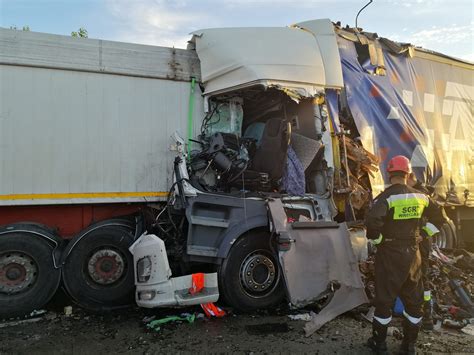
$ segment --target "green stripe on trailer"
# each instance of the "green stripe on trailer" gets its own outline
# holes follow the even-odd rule
[[[191,144],[191,140],[193,137],[193,121],[194,105],[195,87],[196,81],[195,77],[192,77],[191,80],[190,95],[189,100],[188,121],[188,127],[187,152],[188,160],[190,160]]]

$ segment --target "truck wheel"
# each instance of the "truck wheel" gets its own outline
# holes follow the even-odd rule
[[[445,248],[450,249],[454,247],[455,247],[455,240],[453,231],[451,227],[448,223],[444,223],[441,227],[439,232],[435,238],[435,244],[440,248]]]
[[[267,232],[257,231],[248,234],[240,238],[235,242],[230,251],[228,256],[221,265],[219,272],[219,282],[222,294],[225,300],[233,307],[243,312],[249,312],[257,309],[268,308],[276,305],[281,302],[284,296],[284,289],[277,258],[270,245],[270,236]]]
[[[59,269],[55,269],[53,259],[53,254],[54,246],[39,237],[32,234],[16,232],[0,236],[0,319],[25,315],[30,312],[42,308],[52,297],[58,288],[61,274]]]
[[[63,267],[63,282],[68,293],[81,307],[93,311],[106,311],[131,305],[134,300],[134,289],[133,257],[128,249],[133,242],[134,236],[132,232],[126,228],[117,226],[104,226],[89,233],[78,241],[72,240],[74,246]]]

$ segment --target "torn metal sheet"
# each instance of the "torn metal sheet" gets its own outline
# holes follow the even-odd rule
[[[337,50],[326,51],[329,47],[337,49],[336,37],[332,28],[332,36],[325,32],[320,35],[325,38],[319,41],[320,33],[315,33],[296,27],[263,27],[259,28],[231,28],[209,29],[200,30],[193,33],[195,46],[201,64],[202,80],[205,85],[205,95],[220,93],[260,84],[266,87],[274,86],[283,88],[291,93],[296,93],[295,100],[299,96],[312,96],[326,86],[335,87],[343,87],[341,70],[339,66],[339,73],[332,73],[338,68],[328,63],[340,63]],[[329,20],[320,20],[329,24],[324,28],[328,29],[333,26]],[[331,78],[330,82],[325,78]]]
[[[326,323],[332,320],[338,316],[360,305],[368,302],[367,298],[363,289],[355,288],[350,286],[342,285],[334,294],[334,296],[330,302],[322,311],[315,315],[313,317],[309,322],[307,322],[304,328],[306,336],[310,336],[319,329]]]
[[[265,80],[267,81],[260,81],[257,83],[252,83],[251,86],[256,84],[261,85],[267,88],[273,88],[279,90],[283,92],[291,99],[298,104],[303,98],[309,98],[318,96],[324,93],[324,88],[321,86],[316,86],[291,83],[284,83]]]
[[[275,232],[279,234],[280,241],[290,245],[287,251],[279,251],[279,258],[286,284],[289,301],[295,307],[302,307],[316,302],[325,300],[325,308],[306,326],[306,334],[309,335],[325,323],[361,304],[368,302],[358,265],[357,259],[352,246],[350,234],[345,223],[339,224],[332,222],[320,222],[288,223],[286,215],[281,200],[273,200],[268,203]]]

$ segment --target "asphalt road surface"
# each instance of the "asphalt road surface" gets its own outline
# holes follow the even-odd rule
[[[66,316],[61,309],[51,310],[37,319],[14,325],[10,323],[0,323],[0,354],[18,353],[23,354],[60,354],[127,353],[142,354],[165,353],[202,353],[206,352],[254,354],[267,353],[298,353],[343,354],[347,353],[370,354],[369,349],[363,344],[370,335],[370,323],[362,319],[356,311],[341,316],[324,326],[310,337],[305,337],[303,331],[304,321],[289,319],[287,310],[265,311],[243,315],[230,313],[225,318],[217,319],[197,318],[193,323],[183,322],[173,322],[162,325],[159,331],[147,329],[145,319],[158,319],[172,315],[178,315],[182,312],[199,313],[200,309],[145,311],[138,308],[118,311],[104,315],[90,314],[73,306],[72,315]],[[474,353],[474,337],[455,330],[443,330],[421,334],[418,349],[419,353]],[[388,340],[390,352],[395,354],[401,341],[392,336]],[[400,320],[395,319],[392,325],[400,327]]]

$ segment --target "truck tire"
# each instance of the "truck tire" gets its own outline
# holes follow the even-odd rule
[[[55,268],[53,258],[54,246],[38,236],[24,232],[13,232],[0,236],[0,319],[21,316],[25,315],[44,306],[50,300],[57,290],[60,282],[61,273],[59,268]]]
[[[83,308],[93,311],[107,311],[128,306],[134,302],[134,286],[133,258],[128,249],[134,240],[134,234],[130,229],[118,226],[105,226],[94,230],[76,241],[77,236],[71,242],[74,246],[63,266],[63,281],[66,290],[73,300]]]
[[[270,236],[267,232],[259,231],[253,231],[239,238],[231,248],[228,256],[224,261],[219,269],[219,281],[221,292],[226,302],[237,310],[244,312],[250,312],[258,309],[267,308],[277,305],[283,300],[284,294],[284,290],[281,272],[275,252],[271,248]]]
[[[435,240],[434,242],[439,248],[443,248],[449,249],[453,248],[456,246],[456,242],[454,233],[452,227],[447,223],[445,223],[441,226],[439,234],[435,236]]]

